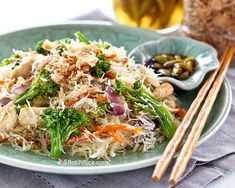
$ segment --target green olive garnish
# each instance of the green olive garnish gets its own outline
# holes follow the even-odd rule
[[[156,70],[154,71],[157,73],[161,76],[173,77],[179,80],[183,80],[187,79],[192,75],[196,68],[196,64],[197,62],[195,58],[191,56],[184,56],[180,54],[160,54],[162,55],[157,55],[152,59],[151,60],[151,67]],[[146,64],[147,65],[148,64],[149,65],[148,61]]]
[[[179,80],[183,80],[187,79],[190,75],[188,71],[185,71],[185,72],[181,74],[178,78]]]

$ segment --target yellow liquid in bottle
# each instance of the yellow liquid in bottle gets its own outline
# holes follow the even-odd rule
[[[123,24],[132,26],[145,28],[150,29],[160,29],[172,26],[181,23],[183,16],[183,0],[113,0],[114,10],[117,18],[119,22]]]

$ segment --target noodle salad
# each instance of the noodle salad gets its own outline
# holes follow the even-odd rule
[[[2,60],[0,64],[0,143],[9,144],[16,149],[23,151],[31,150],[40,154],[47,155],[56,160],[62,158],[64,154],[75,156],[83,156],[87,158],[105,159],[109,160],[113,157],[128,150],[145,152],[153,148],[165,139],[170,139],[174,134],[176,129],[185,113],[174,94],[174,90],[171,84],[159,82],[154,70],[139,64],[135,64],[134,58],[128,58],[123,47],[118,48],[106,42],[89,40],[81,32],[75,32],[76,39],[67,38],[54,41],[45,40],[39,41],[34,50],[25,51],[14,50],[10,57]]]

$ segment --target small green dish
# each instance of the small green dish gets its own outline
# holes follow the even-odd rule
[[[143,64],[150,59],[158,54],[180,54],[186,56],[191,56],[195,57],[197,61],[197,65],[196,70],[188,79],[184,80],[178,80],[172,77],[159,77],[159,80],[169,82],[183,90],[190,90],[194,89],[200,85],[204,78],[207,73],[219,67],[219,62],[217,58],[217,53],[215,49],[209,45],[189,38],[183,37],[164,37],[157,40],[149,41],[144,43],[140,45],[135,48],[130,52],[129,57],[134,57],[136,63],[140,63]]]

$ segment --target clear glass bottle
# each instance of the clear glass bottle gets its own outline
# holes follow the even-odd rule
[[[210,44],[215,47],[220,56],[226,48],[230,43],[235,43],[235,0],[184,0],[184,14],[183,25],[182,29],[187,35],[193,38],[204,41]],[[235,54],[233,60],[233,64],[235,67]]]
[[[123,24],[150,29],[160,29],[170,27],[181,23],[183,15],[183,0],[113,0],[114,11],[116,15],[118,21]]]

